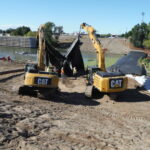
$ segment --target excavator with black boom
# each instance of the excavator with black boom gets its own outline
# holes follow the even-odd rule
[[[34,95],[34,93],[36,93],[38,97],[43,98],[47,98],[52,94],[58,89],[58,83],[59,79],[57,74],[53,73],[52,73],[48,71],[49,68],[50,67],[45,65],[45,56],[46,50],[45,52],[46,45],[45,40],[44,29],[44,25],[41,25],[38,30],[38,46],[39,44],[38,51],[38,59],[37,64],[26,64],[25,68],[24,85],[19,88],[19,94],[24,95]]]
[[[78,75],[85,73],[84,72],[84,65],[81,53],[79,47],[80,43],[79,42],[79,38],[77,37],[71,45],[67,52],[65,56],[63,55],[52,46],[47,40],[50,37],[46,37],[45,25],[41,25],[38,30],[38,47],[37,60],[37,64],[26,64],[25,69],[24,81],[24,85],[20,87],[18,93],[22,95],[34,95],[39,97],[40,98],[44,99],[48,99],[54,95],[58,88],[59,77],[60,77],[61,72],[62,68],[64,73],[67,76],[72,76],[73,74],[73,68],[75,67],[77,70]]]

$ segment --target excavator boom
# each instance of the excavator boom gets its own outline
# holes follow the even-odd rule
[[[38,67],[40,70],[44,70],[45,68],[45,63],[44,65],[45,60],[44,62],[45,54],[45,40],[44,29],[44,25],[41,25],[38,30],[38,41],[39,45],[37,53],[38,59],[37,57],[38,61]]]
[[[100,70],[102,71],[106,71],[105,66],[105,61],[104,52],[101,45],[100,41],[98,39],[95,34],[95,29],[91,26],[90,26],[85,23],[83,23],[82,25],[81,23],[81,28],[88,32],[89,36],[89,37],[91,40],[96,51],[97,55],[97,62],[98,68],[102,69]]]
[[[89,37],[91,40],[93,45],[96,50],[97,56],[97,68],[91,68],[89,71],[88,77],[87,80],[87,88],[85,92],[85,95],[88,97],[93,97],[95,92],[93,91],[97,91],[103,95],[105,93],[109,94],[107,95],[112,95],[112,93],[118,93],[123,91],[126,90],[127,86],[127,78],[122,74],[117,72],[109,73],[111,72],[106,72],[105,65],[105,59],[104,52],[102,48],[102,46],[95,33],[95,29],[91,26],[90,26],[85,23],[83,23],[82,25],[81,23],[81,28],[88,32]],[[118,94],[114,94],[116,95]]]
[[[46,99],[49,98],[57,91],[58,87],[59,78],[61,69],[64,71],[65,75],[69,76],[73,76],[73,69],[76,68],[78,74],[80,74],[84,72],[84,66],[82,56],[80,51],[79,46],[80,43],[78,38],[73,42],[66,55],[67,56],[63,56],[60,52],[56,50],[52,43],[48,42],[48,37],[45,30],[45,25],[41,25],[38,30],[38,52],[37,59],[38,63],[36,64],[26,64],[25,68],[24,85],[20,87],[18,93],[24,95],[29,95],[35,93],[38,97]]]

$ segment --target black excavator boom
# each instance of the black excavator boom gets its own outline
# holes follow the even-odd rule
[[[46,64],[50,63],[54,66],[59,70],[62,68],[64,69],[64,74],[67,76],[73,76],[73,69],[76,69],[76,73],[78,76],[84,74],[85,70],[84,69],[84,64],[82,56],[80,49],[80,41],[78,36],[71,45],[67,51],[66,55],[64,56],[58,51],[53,47],[47,43],[46,44]]]

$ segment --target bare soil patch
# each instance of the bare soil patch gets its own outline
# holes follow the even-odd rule
[[[7,150],[74,150],[146,150],[150,149],[150,97],[148,93],[141,89],[135,89],[139,85],[130,79],[129,85],[129,89],[123,93],[118,101],[111,101],[107,95],[100,99],[87,99],[84,97],[85,83],[85,77],[73,78],[66,78],[60,79],[59,85],[60,91],[54,97],[49,100],[42,100],[34,97],[26,96],[21,96],[16,93],[20,85],[23,84],[23,75],[20,75],[0,83],[0,149]],[[23,67],[23,64],[9,64],[6,62],[0,62],[2,67],[1,70],[13,69],[19,67]]]
[[[16,75],[19,73],[13,73],[5,75],[0,75],[0,149],[5,150],[80,150],[146,150],[150,149],[150,96],[148,92],[140,88],[136,88],[139,86],[134,80],[129,79],[128,90],[122,93],[120,97],[117,101],[111,101],[107,95],[100,99],[85,99],[84,93],[86,86],[86,81],[84,77],[74,78],[61,78],[59,84],[60,91],[48,100],[42,100],[35,97],[25,96],[21,96],[17,93],[19,88],[23,83],[24,79],[24,75]],[[123,39],[102,39],[101,42],[104,48],[107,48],[109,53],[126,53],[131,50],[128,46],[128,42]],[[23,68],[25,64],[21,63],[0,61],[0,72],[10,70]],[[81,51],[90,51],[95,52],[92,46],[91,41],[86,38],[88,37],[83,37],[82,40]],[[67,40],[61,39],[65,46],[66,43],[74,41],[72,36],[72,41],[68,38]]]

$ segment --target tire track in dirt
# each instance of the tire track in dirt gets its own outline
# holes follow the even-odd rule
[[[130,113],[122,114],[116,113],[105,108],[99,108],[99,107],[95,109],[93,110],[94,109],[90,109],[90,112],[93,113],[99,113],[108,117],[113,118],[124,119],[136,121],[141,121],[150,122],[150,119],[146,117],[141,116],[131,115]],[[9,74],[10,76],[7,77],[0,80],[0,82],[5,82],[12,79],[22,75],[24,73],[15,74],[17,73],[11,73],[11,75]],[[4,88],[0,87],[0,91],[6,95],[8,93],[15,93],[9,90],[11,89],[9,89],[7,90],[4,86]],[[69,81],[69,85],[72,87],[70,88],[73,88],[70,83]],[[58,95],[58,98],[60,98],[60,95]],[[83,111],[87,111],[86,109]],[[65,98],[66,97],[62,98],[65,99]],[[57,100],[57,95],[56,98]],[[66,82],[68,82],[67,80]]]
[[[9,74],[4,76],[3,74],[4,77],[2,79],[2,75],[0,78],[0,83],[3,82],[5,82],[12,79],[22,75],[25,73],[24,72],[20,73],[16,73],[18,74],[14,73],[9,73]]]
[[[106,116],[112,118],[123,119],[127,120],[126,119],[128,120],[139,121],[149,122],[150,124],[150,119],[149,119],[146,117],[139,116],[133,115],[126,113],[128,114],[123,114],[115,113],[111,111],[109,111],[109,110],[105,108],[101,108],[99,111],[99,113],[100,113]],[[95,114],[95,111],[94,112]]]
[[[87,108],[82,110],[84,111],[82,112],[87,113],[85,112],[90,111],[90,113],[94,114],[96,117],[96,113],[97,114],[105,115],[103,116],[117,119],[129,120],[136,121],[140,121],[148,123],[150,123],[150,119],[147,117],[132,115],[130,113],[122,114],[116,113],[112,111],[108,110],[110,109],[104,108],[99,108],[101,106],[97,106],[99,107],[94,109],[87,110]],[[97,115],[98,118],[99,115]]]
[[[21,72],[25,71],[23,70],[25,69],[14,69],[16,70],[12,70],[2,71],[1,70],[0,75],[4,75],[12,73]]]

